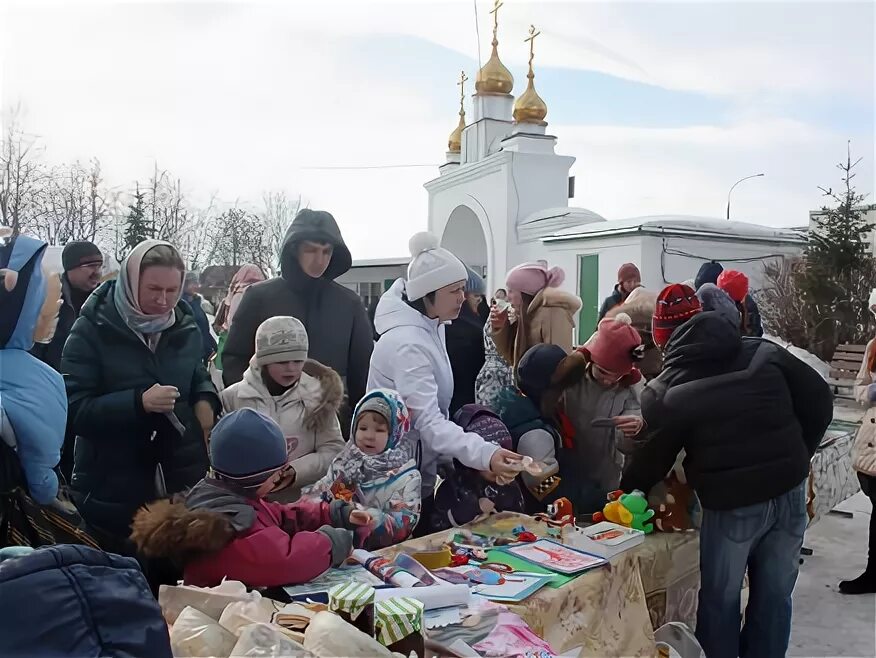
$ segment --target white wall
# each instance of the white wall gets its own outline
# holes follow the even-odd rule
[[[643,281],[648,288],[658,290],[668,284],[693,279],[704,262],[715,260],[721,262],[725,269],[735,269],[749,276],[751,290],[760,289],[763,285],[763,264],[802,253],[802,245],[758,243],[747,242],[741,239],[737,241],[724,241],[677,237],[662,239],[655,236],[644,236],[643,241]],[[661,256],[664,246],[668,252],[663,257],[663,264],[661,268]],[[733,259],[750,259],[746,263]],[[683,252],[689,256],[682,255],[672,252]]]
[[[336,281],[348,287],[351,287],[358,283],[382,283],[387,279],[395,279],[404,276],[406,269],[406,265],[368,266],[360,266],[358,267],[354,265],[350,270],[337,278]]]

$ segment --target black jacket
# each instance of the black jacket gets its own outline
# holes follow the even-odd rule
[[[74,303],[72,289],[66,275],[62,275],[62,304],[59,310],[58,321],[54,335],[51,341],[45,344],[35,344],[30,353],[57,371],[60,371],[61,361],[64,345],[72,327],[79,313]]]
[[[281,255],[282,276],[253,285],[247,289],[236,312],[222,355],[224,381],[227,386],[240,381],[254,353],[256,329],[264,320],[279,315],[294,316],[304,324],[309,338],[309,357],[333,369],[344,379],[350,402],[354,404],[364,396],[371,354],[373,350],[373,330],[363,303],[356,293],[333,281],[351,268],[352,260],[334,219],[328,212],[305,210],[299,213],[287,231]],[[317,280],[300,270],[296,253],[298,244],[306,240],[333,244],[333,257],[324,275]]]
[[[196,294],[191,296],[183,295],[183,299],[189,306],[197,326],[200,332],[202,341],[202,357],[205,363],[216,350],[217,344],[210,331],[209,321],[205,312],[201,304],[203,299],[200,295]]]
[[[604,301],[600,309],[598,317],[598,321],[602,320],[610,310],[623,303],[626,297],[620,288],[621,284],[617,284],[611,294]]]
[[[464,405],[475,403],[475,382],[485,361],[483,334],[484,326],[489,313],[488,307],[484,303],[477,314],[465,302],[458,318],[446,327],[445,337],[447,350],[453,374],[454,387],[450,408],[451,416]]]
[[[764,502],[789,491],[808,477],[810,460],[832,418],[833,402],[829,386],[813,369],[778,345],[761,339],[740,338],[737,327],[713,312],[700,313],[675,331],[667,346],[664,372],[648,385],[642,395],[642,411],[649,430],[648,442],[635,453],[620,484],[625,491],[639,489],[647,492],[668,473],[682,447],[687,451],[684,466],[689,483],[695,488],[705,509],[728,510]]]
[[[219,400],[201,359],[202,346],[201,337],[188,305],[182,302],[175,309],[176,323],[162,334],[154,354],[124,322],[113,302],[115,280],[104,284],[86,301],[64,348],[61,369],[67,388],[69,425],[76,434],[74,471],[71,486],[75,503],[88,524],[116,538],[127,537],[134,512],[145,503],[156,498],[156,466],[161,465],[168,493],[179,492],[197,483],[207,472],[208,462],[202,430],[194,414],[193,404],[201,399],[209,400],[218,413]],[[145,413],[142,404],[142,393],[156,383],[177,386],[181,395],[175,407],[176,416],[186,429],[182,437],[164,415]]]

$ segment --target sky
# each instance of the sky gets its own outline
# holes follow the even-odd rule
[[[491,0],[431,2],[310,1],[209,3],[0,1],[0,100],[4,109],[20,105],[19,122],[43,140],[49,162],[100,159],[109,183],[126,188],[150,175],[155,161],[178,176],[193,202],[205,201],[215,191],[223,202],[257,203],[265,190],[281,190],[334,214],[356,259],[405,256],[408,237],[427,225],[427,196],[422,184],[437,176],[458,111],[458,75],[463,68],[473,82],[480,62],[489,56]],[[824,203],[817,186],[837,186],[848,139],[854,155],[864,157],[855,180],[861,193],[874,193],[874,2],[851,2],[522,2],[507,0],[500,13],[499,54],[515,77],[515,94],[525,89],[528,25],[536,24],[536,88],[548,105],[548,133],[558,136],[557,153],[575,156],[576,196],[569,202],[611,219],[663,213],[723,217],[729,187],[742,176],[764,172],[765,176],[742,183],[733,193],[733,219],[780,226],[807,225],[808,211]],[[342,169],[337,168],[428,165],[402,168]]]

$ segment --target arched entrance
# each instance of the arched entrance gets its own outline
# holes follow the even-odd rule
[[[476,213],[467,206],[461,205],[453,210],[447,223],[441,241],[441,246],[449,250],[459,258],[468,266],[480,274],[485,274],[489,263],[489,255],[486,236]]]

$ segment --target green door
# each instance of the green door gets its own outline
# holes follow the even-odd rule
[[[581,299],[583,304],[578,318],[578,345],[582,344],[592,335],[597,325],[600,300],[598,296],[598,282],[599,258],[597,254],[578,256],[578,295]]]

